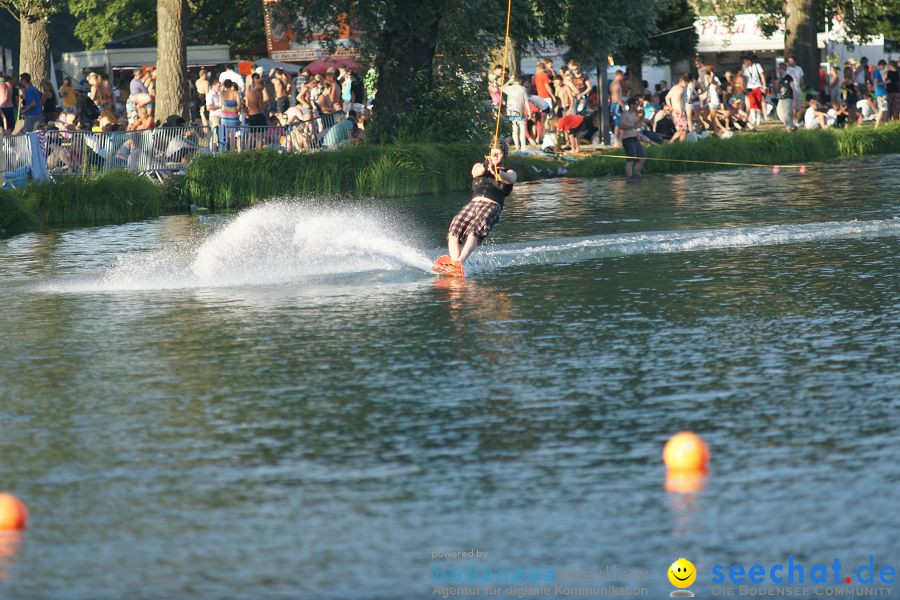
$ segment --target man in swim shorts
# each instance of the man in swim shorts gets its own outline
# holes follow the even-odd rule
[[[685,139],[688,131],[688,120],[683,105],[683,100],[686,88],[691,80],[690,75],[686,74],[679,80],[677,85],[670,90],[666,97],[666,103],[671,109],[671,117],[675,125],[676,130],[676,134],[670,139],[670,143]]]
[[[454,262],[464,262],[474,250],[487,236],[498,221],[506,197],[510,194],[517,179],[516,172],[502,166],[508,152],[508,145],[503,139],[491,151],[489,156],[485,162],[476,164],[472,166],[473,190],[471,199],[453,219],[450,225],[448,235],[448,254]],[[460,241],[464,244],[460,250]]]
[[[623,148],[626,155],[634,158],[627,160],[625,165],[626,177],[630,180],[640,177],[645,160],[646,154],[640,142],[640,129],[643,122],[643,117],[638,108],[639,99],[631,97],[627,102],[620,121],[620,127]]]

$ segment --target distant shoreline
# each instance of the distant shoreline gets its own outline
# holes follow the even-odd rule
[[[143,176],[116,170],[94,178],[70,177],[51,183],[33,183],[16,190],[0,190],[0,237],[55,227],[124,223],[201,208],[212,210],[237,210],[273,197],[305,196],[400,197],[465,191],[471,186],[470,165],[483,159],[485,148],[483,144],[362,145],[338,151],[300,154],[265,151],[222,154],[194,159],[183,176],[173,176],[162,187]],[[704,171],[736,168],[714,162],[726,162],[785,165],[900,152],[900,122],[880,126],[790,132],[779,130],[737,135],[725,140],[713,137],[704,140],[647,147],[648,157],[699,162],[648,161],[643,171],[648,174]],[[518,172],[520,181],[532,181],[556,177],[594,177],[624,174],[624,159],[603,157],[607,154],[622,154],[621,148],[598,149],[594,155],[564,160],[549,155],[512,153],[507,164]]]

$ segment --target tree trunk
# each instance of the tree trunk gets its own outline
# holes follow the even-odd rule
[[[367,139],[379,143],[389,143],[395,141],[402,128],[415,122],[416,105],[426,101],[433,83],[433,65],[439,28],[442,3],[413,0],[397,1],[392,11],[386,15],[381,35],[382,40],[376,60],[376,68],[379,74],[378,92],[374,101],[371,132],[367,131]]]
[[[639,97],[643,96],[644,91],[642,75],[642,68],[643,56],[639,54],[628,57],[626,61],[626,67],[631,76],[631,82],[630,97]]]
[[[816,0],[784,0],[785,29],[785,56],[794,55],[798,64],[802,67],[804,74],[804,87],[811,87],[818,90],[820,54],[817,44],[817,34],[816,17],[817,11]]]
[[[603,144],[609,147],[611,140],[611,132],[609,116],[610,112],[609,97],[609,84],[607,74],[607,68],[608,62],[605,55],[596,61],[599,116],[600,126],[600,137]]]
[[[186,81],[186,49],[184,41],[184,33],[186,9],[186,0],[157,0],[157,59],[158,75],[157,79],[155,119],[165,121],[170,115],[187,116],[185,97]]]
[[[35,86],[39,88],[41,80],[49,78],[49,39],[46,20],[42,19],[31,20],[22,15],[20,19],[20,52],[18,73],[29,73]]]

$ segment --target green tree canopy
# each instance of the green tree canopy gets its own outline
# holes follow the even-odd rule
[[[147,37],[136,39],[126,46],[153,46],[156,39],[156,0],[67,0],[69,11],[78,18],[75,33],[88,49],[101,49],[111,41],[143,32],[151,32]],[[263,45],[265,40],[262,5],[260,0],[188,0],[188,30],[195,32],[187,38],[189,43],[204,44],[226,44],[235,50]]]

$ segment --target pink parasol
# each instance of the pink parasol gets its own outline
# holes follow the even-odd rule
[[[362,69],[361,65],[353,60],[348,58],[334,57],[326,57],[312,62],[306,66],[312,74],[324,74],[328,68],[333,68],[336,70],[343,67],[349,71],[360,73]]]

